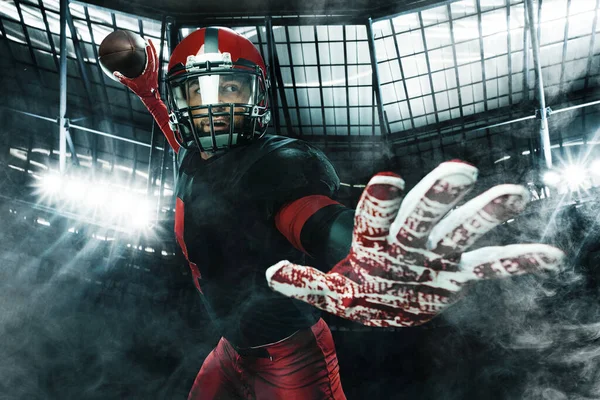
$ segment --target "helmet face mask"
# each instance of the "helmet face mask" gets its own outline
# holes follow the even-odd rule
[[[187,54],[184,66],[181,62],[171,66],[174,60],[172,58],[167,80],[168,98],[172,128],[180,145],[185,148],[196,147],[205,152],[215,152],[248,143],[265,134],[270,117],[267,99],[268,84],[265,78],[264,65],[240,57],[233,63],[229,52],[205,53],[199,51],[194,54]],[[246,41],[254,52],[258,50],[245,38],[233,33],[238,41]],[[221,28],[206,28],[225,32],[226,35],[232,35],[231,31]],[[258,61],[262,64],[262,57]],[[202,51],[204,46],[200,43]]]

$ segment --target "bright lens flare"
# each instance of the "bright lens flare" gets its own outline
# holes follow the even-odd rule
[[[147,229],[152,227],[155,216],[154,202],[144,195],[135,193],[130,189],[104,182],[94,182],[86,178],[63,176],[53,173],[42,176],[40,183],[40,195],[55,205],[59,209],[90,218],[103,225],[108,224],[116,226],[126,231]]]
[[[561,175],[558,173],[554,171],[547,171],[543,176],[543,181],[546,185],[551,186],[557,186],[561,181]]]
[[[131,222],[133,226],[139,229],[143,229],[149,227],[151,220],[151,207],[147,201],[143,201],[136,206],[138,207],[132,208],[130,216],[131,216]]]
[[[585,169],[578,165],[568,165],[564,170],[563,174],[564,178],[568,185],[571,190],[576,190],[584,184],[587,177],[587,173]]]
[[[91,206],[96,207],[100,207],[106,205],[108,198],[108,188],[104,186],[97,186],[93,185],[88,191],[86,197],[86,202]]]
[[[44,176],[41,182],[41,187],[44,194],[49,195],[54,195],[58,194],[61,190],[62,183],[61,178],[58,174],[49,174]]]
[[[79,202],[83,200],[86,196],[88,188],[86,184],[82,181],[78,179],[72,179],[67,182],[65,189],[65,194],[71,201],[75,202]]]
[[[114,216],[120,215],[124,215],[128,214],[134,210],[136,206],[135,200],[131,194],[122,191],[113,194],[112,201],[108,209],[110,213]]]
[[[598,176],[600,176],[600,160],[595,160],[590,166],[590,170],[591,174]]]

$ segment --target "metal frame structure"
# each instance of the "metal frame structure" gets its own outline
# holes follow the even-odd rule
[[[548,129],[548,111],[546,107],[545,93],[544,88],[540,56],[539,33],[536,29],[536,19],[533,0],[526,0],[527,20],[529,25],[532,48],[536,78],[536,94],[538,105],[537,109],[540,117],[540,124],[539,131],[541,151],[543,154],[546,168],[552,168],[552,156],[550,146],[550,135]],[[563,70],[564,68],[564,51],[563,53]],[[568,0],[569,5],[571,0]]]
[[[373,89],[377,104],[377,109],[380,125],[382,131],[382,135],[387,135],[388,133],[387,123],[384,114],[382,97],[381,96],[381,88],[376,57],[374,37],[373,30],[373,21],[369,17],[367,25],[367,33],[369,41],[370,55],[373,72]]]
[[[489,142],[491,129],[535,119],[529,99],[529,41],[531,45],[534,70],[536,74],[535,97],[539,120],[539,144],[546,169],[552,166],[548,117],[543,80],[544,68],[533,0],[524,0],[527,15],[523,33],[522,61],[523,65],[521,100],[517,99],[517,80],[513,74],[518,68],[513,58],[512,46],[519,41],[511,36],[511,19],[514,15],[512,2],[505,0],[508,63],[508,107],[492,109],[488,106],[486,63],[484,45],[482,1],[475,0],[479,48],[478,61],[482,73],[483,114],[466,115],[464,111],[469,104],[464,99],[460,79],[462,65],[457,49],[460,44],[455,33],[456,24],[464,21],[453,15],[453,2],[436,2],[436,7],[446,12],[450,34],[448,46],[451,50],[452,66],[448,69],[456,81],[457,107],[458,116],[442,121],[434,84],[424,14],[428,7],[373,19],[326,16],[268,17],[205,19],[198,24],[214,24],[255,28],[261,53],[265,44],[272,87],[273,124],[278,132],[284,125],[288,135],[294,135],[324,145],[328,151],[371,148],[373,144],[397,148],[413,142],[418,148],[423,139],[435,135],[443,154],[449,133],[461,132],[463,146],[469,133],[484,131]],[[39,63],[36,55],[39,50],[49,53],[60,76],[59,120],[33,112],[15,109],[10,111],[57,123],[59,127],[59,164],[61,173],[67,170],[67,146],[73,163],[77,164],[77,143],[73,143],[68,132],[77,130],[92,134],[91,144],[94,166],[98,159],[98,136],[107,138],[113,154],[119,142],[133,144],[133,176],[140,169],[138,148],[149,148],[146,186],[148,195],[154,194],[154,187],[158,185],[158,205],[163,203],[169,151],[158,145],[156,127],[153,122],[144,128],[139,122],[125,124],[123,118],[111,118],[111,93],[116,90],[124,96],[127,120],[139,120],[135,105],[137,101],[131,94],[105,80],[98,66],[86,60],[86,46],[92,49],[88,57],[98,58],[95,25],[108,29],[120,27],[115,13],[108,12],[110,19],[106,21],[92,20],[89,9],[105,9],[68,0],[60,0],[60,43],[57,47],[50,29],[49,13],[53,12],[40,2],[39,7],[50,48],[44,51],[33,42],[26,25],[21,0],[14,0],[31,62],[24,64],[32,66],[41,83],[45,73],[58,72]],[[397,63],[401,84],[405,94],[409,129],[399,131],[392,129],[383,99],[379,57],[373,24],[415,13],[418,17],[427,77],[429,84],[434,123],[418,126],[409,91],[402,50],[396,38],[401,34],[390,21],[394,53],[390,61]],[[366,42],[369,49],[369,63],[372,72],[371,105],[352,104],[366,86],[350,86],[350,68],[358,70],[362,63],[351,64],[348,43]],[[87,111],[94,115],[97,110],[102,115],[92,122],[100,128],[73,123],[77,114],[67,109],[67,84],[75,79],[81,79]],[[316,85],[301,89],[307,93],[309,88],[317,94],[319,106],[306,107],[300,104],[298,72],[310,67],[316,71]],[[163,17],[160,30],[160,59],[164,60],[166,35],[172,47],[176,36],[185,27]],[[597,23],[597,12],[593,20],[589,51],[586,55],[586,73],[583,91],[590,91]],[[563,88],[567,82],[567,58],[570,26],[567,19],[563,31],[559,86]],[[315,45],[315,64],[297,63],[293,60],[293,47]],[[318,45],[329,45],[341,43],[343,63],[325,62]],[[320,40],[317,24],[341,27],[341,40]],[[344,86],[325,85],[323,71],[336,67],[341,71]],[[298,27],[312,27],[312,40],[292,43],[290,31]],[[356,115],[363,112],[363,108],[371,111],[370,134],[356,136],[353,131],[367,128]],[[348,37],[348,27],[362,26],[367,32],[366,40]],[[344,95],[343,103],[326,106],[327,98],[339,89]],[[84,25],[91,40],[89,44],[79,39],[76,22]],[[69,11],[69,3],[83,6],[84,17],[73,17]],[[133,138],[115,134],[117,127],[128,125],[133,129]],[[149,143],[136,138],[135,128],[149,133]],[[6,18],[0,17],[0,33],[7,38]],[[67,64],[75,60],[79,77],[68,70]],[[577,107],[596,106],[598,102],[584,99]],[[310,120],[308,132],[302,133],[303,117]],[[155,167],[157,151],[163,151],[159,169]],[[20,62],[12,47],[8,45],[13,62]],[[276,40],[274,29],[281,29],[282,39]],[[144,24],[138,19],[138,30],[144,33]],[[572,110],[571,104],[553,112]],[[282,74],[284,68],[289,72],[289,83]],[[68,55],[71,43],[75,56]],[[323,132],[317,136],[312,130],[318,131],[322,126]],[[31,142],[28,146],[27,163],[32,146]],[[76,112],[86,111],[85,103]],[[321,124],[313,123],[313,117],[321,120]],[[562,147],[563,139],[559,132],[558,137]],[[600,5],[600,0],[596,0],[596,10]],[[72,35],[68,39],[67,28]],[[355,126],[353,119],[360,121]]]

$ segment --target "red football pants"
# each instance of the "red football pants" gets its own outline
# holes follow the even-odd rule
[[[322,400],[346,400],[340,381],[338,362],[331,333],[326,323],[321,319],[309,329],[301,330],[283,341],[259,348],[265,353],[258,355],[240,355],[226,339],[222,338],[215,349],[208,355],[197,376],[189,395],[188,400]]]

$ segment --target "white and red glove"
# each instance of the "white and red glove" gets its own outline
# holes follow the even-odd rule
[[[165,136],[171,147],[178,153],[179,145],[169,124],[169,114],[166,106],[161,98],[158,86],[158,77],[160,64],[155,47],[149,39],[146,48],[146,65],[141,75],[135,78],[129,78],[116,71],[113,74],[119,81],[130,89],[138,96],[149,111]]]
[[[404,181],[397,175],[390,173],[377,174],[371,179],[363,193],[356,210],[352,246],[348,256],[326,274],[309,266],[299,266],[284,260],[267,269],[266,278],[271,288],[289,297],[301,300],[332,314],[370,326],[416,326],[429,321],[460,297],[459,293],[466,283],[482,279],[506,277],[543,270],[558,270],[564,255],[559,249],[543,244],[518,244],[499,247],[485,247],[469,252],[463,252],[489,230],[523,211],[529,199],[529,193],[524,187],[516,185],[497,185],[443,217],[465,196],[477,180],[477,169],[465,163],[453,161],[440,164],[403,198]]]

